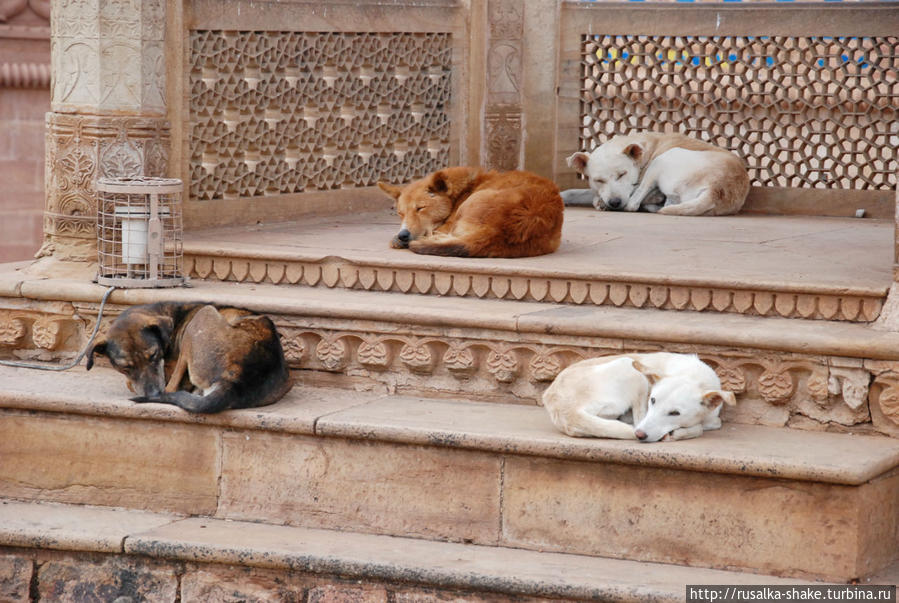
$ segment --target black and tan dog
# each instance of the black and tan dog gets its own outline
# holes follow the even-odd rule
[[[127,377],[129,388],[139,395],[133,401],[169,403],[195,413],[213,413],[228,409],[256,407],[277,402],[292,386],[277,330],[269,318],[241,309],[230,307],[219,308],[207,303],[161,302],[129,308],[114,321],[107,334],[90,349],[87,356],[87,370],[92,369],[94,353],[107,356],[113,367]]]

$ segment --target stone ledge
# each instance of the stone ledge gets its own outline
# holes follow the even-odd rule
[[[183,518],[177,515],[136,510],[128,510],[53,503],[33,503],[0,499],[0,545],[10,547],[23,547],[58,550],[113,553],[122,552],[125,538],[132,534],[153,529]]]
[[[651,444],[614,440],[570,438],[554,430],[543,408],[452,400],[438,400],[364,392],[296,386],[281,402],[267,407],[225,412],[215,415],[194,415],[167,405],[131,403],[121,375],[101,366],[88,373],[81,368],[57,375],[0,367],[0,406],[6,414],[29,411],[207,425],[213,427],[380,442],[596,462],[850,485],[861,485],[899,466],[899,440],[878,437],[805,431],[726,423],[723,429],[694,440]]]
[[[568,207],[562,245],[557,253],[544,257],[509,259],[418,256],[386,246],[398,227],[396,217],[386,212],[308,220],[298,223],[193,232],[184,245],[186,273],[196,278],[247,283],[266,283],[469,298],[514,300],[582,306],[654,309],[868,323],[879,316],[890,282],[892,221],[805,217],[737,216],[704,218],[625,214]]]
[[[406,325],[440,326],[499,329],[520,333],[562,335],[602,338],[623,338],[651,341],[747,347],[758,349],[888,360],[899,360],[899,333],[875,330],[866,325],[831,321],[810,321],[740,315],[625,308],[576,306],[500,300],[414,296],[393,293],[307,288],[284,288],[269,284],[248,284],[193,281],[190,288],[164,289],[120,289],[109,296],[112,304],[131,305],[168,300],[186,301],[213,300],[218,304],[238,305],[258,312],[306,317],[381,321]],[[106,289],[98,285],[62,279],[29,278],[21,273],[8,271],[0,274],[0,295],[34,301],[98,303]]]
[[[613,601],[683,601],[685,584],[743,584],[798,585],[806,582],[763,575],[496,547],[423,541],[405,538],[200,518],[183,518],[139,512],[66,505],[4,501],[0,506],[0,546],[126,554],[133,560],[150,558],[157,562],[166,560],[247,567],[342,576],[347,579],[389,582],[510,595]],[[106,546],[99,538],[94,545],[80,538],[103,522],[121,527],[104,529],[109,535],[114,532],[118,546]]]

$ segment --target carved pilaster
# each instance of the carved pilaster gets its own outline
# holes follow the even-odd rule
[[[524,27],[524,3],[520,0],[490,0],[488,7],[489,25],[487,51],[487,102],[485,114],[485,163],[488,168],[508,170],[520,168],[521,163],[523,138],[521,85],[522,81],[522,42]]]
[[[45,175],[46,201],[44,219],[44,244],[38,256],[50,255],[59,260],[91,261],[96,259],[96,199],[95,182],[98,177],[166,176],[169,152],[169,125],[166,119],[164,43],[165,39],[165,0],[54,0],[51,27],[51,112],[47,117],[46,169]]]

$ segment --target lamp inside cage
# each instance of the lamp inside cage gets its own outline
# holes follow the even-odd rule
[[[181,180],[145,177],[132,179],[120,178],[102,178],[97,181],[98,201],[98,283],[118,287],[168,287],[182,284],[182,234],[181,201],[183,186]]]

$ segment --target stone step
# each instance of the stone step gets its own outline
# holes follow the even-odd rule
[[[565,367],[579,359],[617,353],[660,350],[697,353],[717,370],[725,387],[738,395],[738,406],[727,409],[726,419],[732,422],[899,435],[899,334],[856,323],[767,318],[733,314],[720,314],[409,295],[363,291],[199,281],[190,288],[159,290],[118,290],[111,295],[104,322],[129,305],[164,300],[204,301],[242,306],[271,315],[279,328],[289,362],[299,380],[305,384],[367,389],[430,396],[452,396],[484,401],[535,404],[548,384]],[[94,323],[104,288],[73,280],[35,278],[8,269],[0,278],[0,355],[49,359],[63,357],[82,347]]]
[[[395,292],[441,296],[530,301],[543,303],[731,313],[764,316],[856,322],[868,322],[878,317],[892,280],[893,220],[749,215],[722,217],[681,217],[603,212],[580,208],[568,208],[560,251],[543,257],[514,259],[450,258],[416,255],[406,250],[389,249],[388,243],[399,227],[397,217],[387,212],[309,219],[300,223],[263,225],[249,228],[230,228],[188,233],[184,241],[185,272],[193,277],[212,280]]]
[[[683,601],[686,585],[801,585],[798,580],[727,571],[618,560],[503,547],[427,541],[395,537],[104,508],[5,500],[0,503],[0,599],[7,601],[82,599],[86,593],[102,593],[103,601],[124,597],[144,601],[282,600],[394,602],[431,601],[534,601],[547,599],[616,601]]]
[[[278,404],[263,408],[196,417],[173,407],[129,403],[122,378],[110,369],[48,374],[1,368],[0,384],[0,496],[21,500],[107,506],[337,530],[779,575],[844,581],[873,575],[896,559],[899,510],[899,441],[890,438],[814,432],[732,424],[695,440],[648,445],[630,441],[572,439],[554,431],[543,408],[421,398],[298,386]]]

